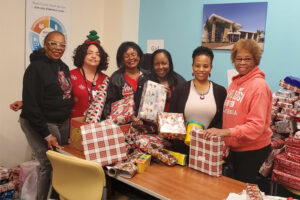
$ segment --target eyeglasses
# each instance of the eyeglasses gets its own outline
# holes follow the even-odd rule
[[[124,54],[124,59],[136,58],[138,55],[137,53],[134,53],[130,54]]]
[[[243,61],[247,63],[251,62],[253,59],[251,58],[235,58],[235,61],[238,62],[242,62]]]
[[[66,44],[64,43],[58,43],[54,41],[48,41],[48,44],[50,48],[59,47],[63,49],[67,48],[66,47]]]

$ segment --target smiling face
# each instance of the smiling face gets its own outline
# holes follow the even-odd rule
[[[245,75],[251,71],[255,66],[255,62],[253,57],[251,53],[248,51],[244,49],[242,49],[237,52],[234,63],[235,67],[235,68],[241,76]]]
[[[130,69],[137,68],[140,61],[140,58],[137,51],[134,49],[130,47],[129,47],[127,51],[123,54],[123,63],[126,68],[132,68]]]
[[[169,64],[169,60],[165,53],[161,52],[161,53],[156,54],[154,58],[153,59],[153,68],[156,75],[160,78],[165,78],[168,73],[169,73],[170,69]]]
[[[101,57],[100,58],[100,53],[98,49],[95,45],[94,46],[93,44],[88,47],[86,55],[84,59],[84,65],[95,67],[97,68],[100,63]]]
[[[193,72],[196,80],[200,81],[204,81],[208,80],[208,77],[211,71],[212,67],[211,60],[209,56],[205,55],[199,55],[194,58],[194,61],[192,66],[193,68]]]
[[[58,33],[50,33],[50,34],[44,44],[44,48],[46,53],[46,56],[53,60],[58,60],[62,57],[65,50],[65,38],[62,34]]]

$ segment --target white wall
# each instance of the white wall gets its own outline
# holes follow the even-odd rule
[[[1,71],[0,86],[1,95],[0,102],[0,166],[11,167],[30,159],[31,151],[24,135],[17,121],[19,117],[20,112],[15,113],[8,108],[9,104],[14,101],[21,99],[22,87],[22,79],[24,71],[25,47],[25,0],[12,0],[8,1],[0,0],[0,22],[1,28],[0,47],[0,67]],[[138,38],[139,0],[70,0],[71,12],[71,26],[70,43],[68,47],[73,50],[76,46],[84,41],[90,30],[94,29],[99,33],[100,39],[104,48],[110,56],[110,66],[106,73],[109,75],[116,70],[116,64],[115,57],[117,49],[121,42],[129,40],[137,42]],[[72,64],[68,63],[71,69],[73,68]]]

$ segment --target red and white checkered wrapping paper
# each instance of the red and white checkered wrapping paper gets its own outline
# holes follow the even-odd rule
[[[186,135],[186,129],[183,114],[181,113],[175,113],[159,112],[158,115],[158,130],[159,136],[169,138],[167,137],[173,136],[178,139],[183,140],[185,139]]]
[[[143,90],[142,94],[141,101],[138,113],[138,118],[148,121],[155,122],[157,121],[157,113],[159,112],[163,112],[165,107],[166,97],[166,91],[164,85],[157,83],[148,80],[145,84]]]
[[[219,136],[214,136],[209,139],[204,139],[204,137],[202,133],[201,134],[201,129],[195,126],[194,126],[190,132],[191,136],[190,148],[189,159],[189,167],[200,171],[209,175],[218,177],[222,175],[223,153],[225,146],[224,138]]]
[[[274,165],[274,169],[291,175],[296,176],[300,178],[300,163],[295,162],[288,159],[288,157],[286,153],[284,153],[277,155],[275,158]]]
[[[124,135],[122,131],[118,125],[114,124],[112,120],[108,119],[99,123],[95,123],[81,126],[82,137],[83,141],[82,142],[84,149],[84,153],[87,160],[91,160],[96,162],[103,166],[109,165],[125,159],[127,159],[126,150],[126,144]]]
[[[0,166],[0,181],[3,180],[5,180],[9,178],[9,170],[6,168]]]
[[[288,89],[297,93],[300,93],[300,88],[299,88],[295,86],[293,86],[287,83],[283,80],[280,80],[279,85],[280,86],[281,86],[286,89]]]
[[[124,97],[124,98],[113,103],[112,102],[111,109],[111,113],[109,117],[116,123],[119,124],[125,124],[131,121],[133,119],[131,118],[135,116],[135,107],[134,96],[132,95],[131,95]]]
[[[273,169],[272,177],[272,181],[283,185],[286,186],[296,189],[296,190],[300,190],[300,178],[286,173],[280,171],[275,169]]]
[[[104,106],[106,100],[108,83],[109,83],[109,79],[107,76],[103,81],[100,87],[100,90],[95,90],[96,94],[92,102],[89,106],[86,112],[86,122],[91,123],[101,122],[100,121],[101,117]]]

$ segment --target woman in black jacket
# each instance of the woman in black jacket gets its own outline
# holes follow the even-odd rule
[[[223,107],[226,96],[226,90],[224,87],[217,84],[209,80],[211,69],[212,71],[213,52],[209,48],[200,46],[194,50],[192,57],[193,59],[193,64],[192,64],[194,79],[178,86],[175,90],[171,100],[169,112],[182,113],[184,114],[185,121],[197,121],[203,124],[205,128],[212,128],[210,127],[221,128],[222,126],[222,121]],[[189,147],[185,145],[183,141],[179,140],[173,140],[172,150],[186,154],[189,154]]]

